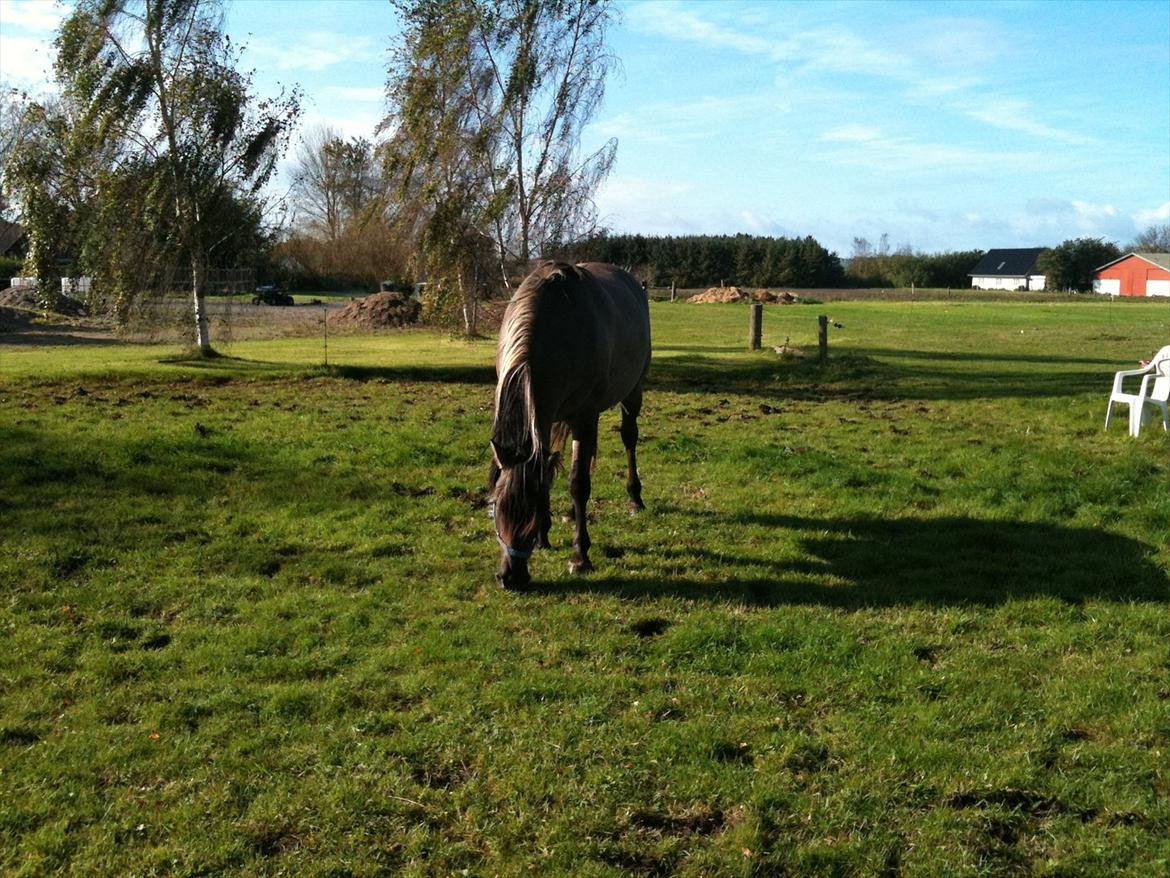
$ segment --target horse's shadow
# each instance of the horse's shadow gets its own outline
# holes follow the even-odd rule
[[[625,576],[604,571],[616,562],[606,559],[603,545],[595,546],[599,570],[591,577],[533,583],[529,590],[541,594],[595,593],[630,599],[665,597],[760,606],[815,605],[846,609],[892,606],[996,605],[1015,599],[1050,597],[1074,604],[1090,600],[1170,602],[1170,577],[1153,559],[1153,548],[1137,540],[1103,530],[1017,521],[996,521],[963,517],[882,519],[866,517],[824,519],[750,513],[725,515],[677,510],[698,519],[690,532],[711,535],[702,545],[626,547],[609,550],[652,570],[656,564],[670,574]],[[762,527],[797,532],[798,551],[790,560],[777,560],[766,551],[734,541],[738,530]]]

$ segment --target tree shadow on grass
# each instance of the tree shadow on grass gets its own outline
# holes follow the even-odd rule
[[[648,392],[701,393],[754,396],[772,402],[850,400],[965,400],[1011,398],[1064,398],[1098,390],[1105,395],[1116,363],[1107,360],[1004,355],[867,348],[834,352],[826,365],[811,358],[784,360],[769,352],[732,357],[718,355],[725,348],[686,346],[669,348],[677,353],[653,360],[646,384]],[[493,386],[496,381],[494,365],[488,364],[374,366],[344,365],[308,367],[313,374],[358,382],[407,382]],[[223,356],[208,360],[179,356],[162,362],[190,366],[205,372],[280,370],[304,371],[304,364],[249,360]]]
[[[814,605],[852,610],[873,607],[924,605],[929,606],[996,605],[1015,599],[1050,597],[1075,604],[1087,600],[1170,602],[1170,576],[1150,558],[1154,548],[1139,541],[1102,530],[1013,521],[992,521],[965,517],[884,519],[864,517],[825,519],[746,513],[730,515],[695,513],[698,520],[690,531],[711,534],[705,545],[646,548],[643,565],[688,571],[677,576],[624,577],[606,574],[603,552],[595,577],[533,585],[532,590],[543,594],[594,593],[633,599],[667,597],[763,606]],[[774,560],[758,549],[735,544],[728,539],[745,526],[797,532],[802,557],[797,560]]]
[[[494,365],[432,365],[385,367],[348,365],[327,367],[327,373],[336,377],[359,382],[377,381],[396,382],[400,381],[426,383],[487,385],[495,385],[496,377]]]

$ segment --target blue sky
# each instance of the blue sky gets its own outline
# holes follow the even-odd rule
[[[846,256],[856,235],[927,250],[1050,245],[1078,235],[1102,236],[1123,244],[1149,224],[1170,222],[1170,0],[1139,2],[669,2],[621,3],[621,23],[611,32],[611,46],[623,66],[586,137],[586,147],[617,137],[618,164],[597,198],[605,223],[617,231],[811,235]],[[383,0],[238,0],[229,7],[228,31],[249,46],[245,64],[256,67],[260,90],[298,83],[306,93],[306,124],[330,123],[347,134],[369,136],[380,115],[394,15]],[[8,82],[33,88],[47,64],[43,49],[61,12],[51,2],[0,1],[0,72]]]

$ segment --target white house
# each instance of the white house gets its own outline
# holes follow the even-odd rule
[[[1044,248],[1010,248],[1008,249],[992,249],[974,266],[969,275],[972,279],[972,288],[979,289],[1024,290],[1045,290],[1046,276],[1037,271],[1036,264]]]

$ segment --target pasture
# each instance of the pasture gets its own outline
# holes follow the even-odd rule
[[[1077,301],[1045,303],[847,302],[765,309],[765,351],[746,351],[746,308],[654,303],[654,348],[638,450],[647,512],[628,517],[617,413],[604,414],[592,510],[594,575],[568,575],[570,525],[554,522],[553,549],[534,556],[532,588],[508,594],[494,586],[497,547],[484,506],[493,342],[463,343],[425,331],[330,338],[327,368],[320,338],[233,339],[228,358],[194,363],[169,347],[122,344],[0,349],[0,866],[5,875],[791,875],[798,876],[1157,875],[1170,868],[1170,437],[1153,427],[1131,440],[1121,419],[1101,430],[1111,377],[1170,340],[1168,303]],[[833,316],[830,363],[780,358],[767,346],[789,343],[814,355],[817,312]]]

